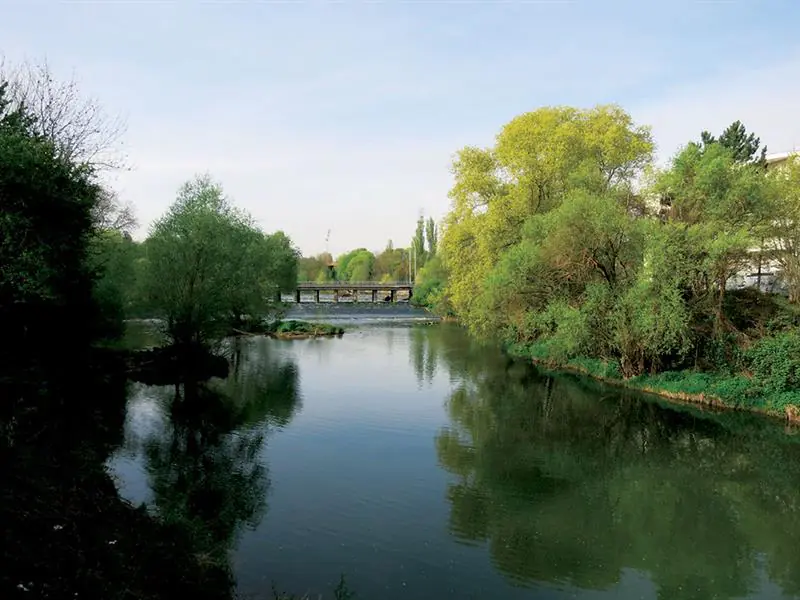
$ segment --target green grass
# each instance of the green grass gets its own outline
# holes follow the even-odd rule
[[[688,401],[712,403],[731,408],[756,411],[784,417],[788,406],[800,407],[800,389],[778,389],[771,381],[741,374],[730,374],[684,370],[641,375],[626,380],[622,375],[617,361],[582,357],[573,358],[563,361],[553,359],[546,344],[545,343],[512,344],[506,348],[510,355],[531,359],[553,370],[576,371],[588,376],[632,389]]]
[[[344,329],[331,324],[293,320],[287,320],[285,321],[278,321],[270,327],[270,332],[280,337],[330,336],[341,335],[344,333]]]

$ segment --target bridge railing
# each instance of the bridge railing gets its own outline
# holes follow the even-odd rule
[[[338,287],[345,289],[351,286],[366,287],[373,287],[380,290],[383,286],[390,287],[413,287],[413,284],[405,281],[387,282],[367,281],[327,281],[323,282],[309,281],[299,281],[297,286],[308,287]]]

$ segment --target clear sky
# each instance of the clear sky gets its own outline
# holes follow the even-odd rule
[[[543,105],[566,104],[585,107],[608,102],[620,103],[641,123],[652,125],[662,161],[705,128],[716,134],[738,118],[776,153],[800,146],[800,0],[743,0],[726,2],[577,0],[571,1],[280,2],[232,1],[204,2],[127,1],[47,2],[32,0],[0,0],[0,49],[9,60],[47,58],[54,71],[67,77],[74,71],[84,91],[129,121],[125,144],[133,170],[113,177],[114,188],[137,207],[141,236],[172,201],[180,184],[198,172],[211,172],[238,205],[250,211],[266,231],[285,230],[306,254],[324,251],[327,230],[333,254],[358,246],[379,250],[391,239],[399,246],[408,243],[420,211],[439,220],[447,210],[451,155],[464,144],[489,145],[501,126],[516,115]]]

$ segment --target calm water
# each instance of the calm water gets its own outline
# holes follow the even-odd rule
[[[183,415],[174,388],[131,386],[124,444],[110,462],[123,496],[189,528],[211,556],[228,556],[243,598],[270,598],[273,581],[281,590],[329,594],[342,572],[361,599],[524,598],[636,599],[791,598],[800,592],[800,438],[786,433],[781,425],[744,415],[700,415],[568,377],[554,379],[470,341],[455,326],[370,326],[352,329],[343,338],[285,342],[256,338],[239,339],[231,378],[176,392],[203,410]]]

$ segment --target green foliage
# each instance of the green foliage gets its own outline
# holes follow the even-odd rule
[[[328,253],[323,253],[316,256],[308,257],[299,257],[297,264],[297,281],[312,281],[320,283],[333,279],[334,274],[331,268],[334,263],[333,257]]]
[[[434,254],[418,272],[413,291],[411,301],[414,305],[425,307],[440,315],[447,315],[451,313],[446,297],[445,286],[447,279],[447,272],[439,256]]]
[[[340,281],[358,282],[359,281],[371,281],[375,261],[375,257],[373,253],[363,248],[359,248],[351,251],[339,257],[337,261],[336,272],[336,279]]]
[[[762,244],[766,257],[776,261],[782,272],[782,279],[787,287],[790,301],[797,304],[800,300],[800,221],[797,217],[800,212],[800,157],[794,155],[784,164],[767,172],[767,180],[772,186],[770,225],[766,236],[766,243]]]
[[[139,245],[116,230],[99,231],[90,241],[90,264],[98,275],[94,289],[94,296],[105,316],[108,330],[117,337],[123,333],[123,320],[136,311],[136,261],[140,250]]]
[[[429,217],[425,225],[426,249],[426,256],[427,260],[432,259],[436,254],[438,246],[438,228],[433,218]]]
[[[760,138],[756,137],[752,132],[748,134],[745,127],[741,122],[737,120],[733,123],[721,134],[719,138],[716,138],[706,131],[701,132],[701,141],[706,146],[716,143],[729,150],[737,162],[746,163],[757,162],[763,165],[765,160],[767,150],[766,146],[762,147],[759,154]]]
[[[614,365],[625,378],[685,368],[711,369],[732,378],[744,367],[744,347],[770,332],[791,329],[800,323],[797,314],[759,292],[748,305],[744,295],[727,291],[733,275],[750,268],[757,253],[777,259],[791,279],[795,261],[793,240],[798,198],[794,162],[779,173],[767,173],[756,155],[760,142],[737,121],[717,140],[704,132],[702,144],[690,143],[677,154],[666,171],[650,171],[648,187],[640,194],[634,193],[634,180],[649,164],[653,146],[647,128],[638,127],[619,107],[600,106],[588,111],[565,107],[545,108],[518,116],[501,129],[493,149],[463,148],[454,162],[453,206],[445,221],[441,257],[447,276],[444,291],[456,315],[474,334],[503,338],[541,360],[568,366],[575,359]],[[432,284],[423,277],[417,299],[425,302]],[[727,380],[720,394],[742,389]]]
[[[426,238],[426,225],[424,217],[420,216],[417,222],[415,234],[410,245],[411,250],[415,257],[417,268],[425,264],[427,254],[425,242]]]
[[[227,331],[231,323],[238,324],[249,319],[258,319],[274,310],[277,291],[291,288],[296,278],[297,253],[283,232],[266,236],[255,226],[249,216],[233,207],[225,197],[222,188],[207,176],[201,176],[183,185],[175,202],[164,217],[156,222],[147,241],[147,257],[142,276],[142,284],[146,301],[166,320],[169,337],[177,344],[205,343]]]
[[[308,336],[321,336],[340,335],[344,332],[343,328],[333,325],[325,323],[320,323],[296,320],[289,320],[281,321],[273,321],[268,332],[280,335],[284,335],[288,334]]]
[[[800,333],[797,329],[761,339],[746,352],[746,361],[754,376],[763,385],[766,392],[775,394],[790,391],[800,391]]]
[[[99,308],[93,296],[94,273],[89,261],[89,247],[92,234],[92,211],[100,192],[91,168],[71,162],[60,155],[52,142],[36,134],[35,121],[19,108],[11,105],[6,96],[7,85],[0,80],[0,266],[0,328],[3,332],[5,348],[14,352],[40,354],[60,346],[63,341],[88,341],[103,332]]]

